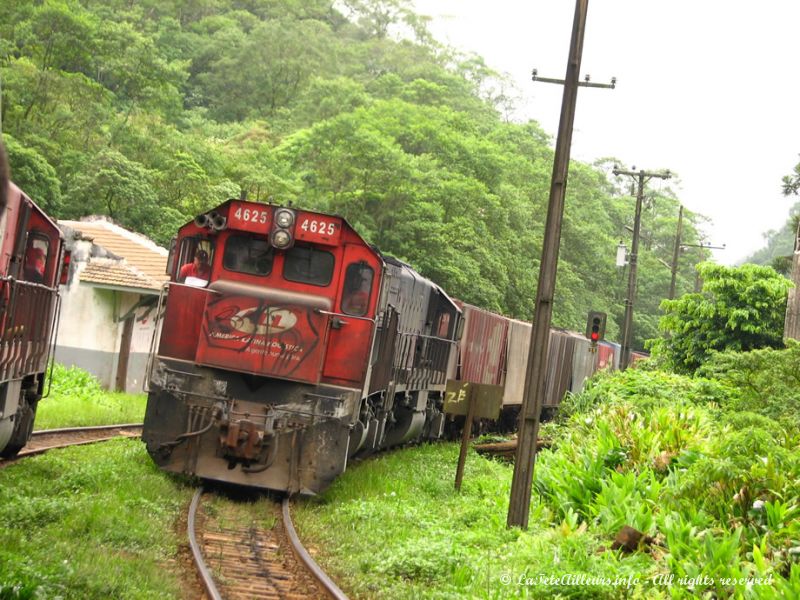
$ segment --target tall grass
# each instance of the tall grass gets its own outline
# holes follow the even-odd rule
[[[128,423],[142,422],[146,403],[146,395],[104,391],[96,378],[87,372],[76,367],[67,368],[57,362],[54,366],[50,395],[39,403],[35,425],[36,429],[49,429],[62,427],[85,426]]]
[[[598,376],[583,394],[570,399],[557,423],[547,428],[554,446],[537,457],[528,532],[505,527],[512,468],[470,454],[461,495],[452,490],[457,445],[422,446],[401,453],[382,455],[348,471],[325,495],[298,507],[296,519],[303,537],[315,540],[323,562],[355,598],[505,598],[509,597],[632,598],[800,598],[800,415],[773,417],[782,398],[766,399],[741,386],[730,385],[743,375],[689,378],[647,369],[630,369],[624,373]],[[634,553],[611,549],[615,537],[625,524],[648,536]],[[795,361],[797,351],[770,354],[770,372],[780,372],[774,361]],[[565,585],[561,577],[574,576],[575,585]],[[797,394],[790,386],[783,386],[785,394]]]
[[[156,469],[140,442],[132,440],[117,440],[97,445],[55,451],[0,470],[0,599],[51,598],[89,600],[159,598],[181,598],[180,572],[176,557],[179,545],[185,541],[178,536],[176,524],[191,492]]]

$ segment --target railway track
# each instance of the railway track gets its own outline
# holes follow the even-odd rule
[[[290,518],[288,498],[281,505],[261,494],[256,501],[237,502],[199,488],[191,502],[188,519],[189,539],[196,566],[209,598],[213,600],[261,599],[302,600],[313,598],[332,598],[338,600],[346,600],[346,596],[315,563],[298,539]]]
[[[141,435],[142,423],[134,424],[65,428],[34,431],[29,442],[14,459],[0,459],[0,468],[4,467],[26,457],[43,453],[49,450],[78,445],[94,443],[113,439],[120,436],[137,437]]]

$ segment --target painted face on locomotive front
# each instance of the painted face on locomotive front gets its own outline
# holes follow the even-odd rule
[[[174,252],[175,259],[171,265],[173,280],[184,285],[171,290],[163,327],[170,335],[162,335],[160,354],[194,361],[198,364],[258,375],[316,384],[322,383],[361,388],[365,377],[382,264],[380,257],[339,217],[232,200],[182,228]]]

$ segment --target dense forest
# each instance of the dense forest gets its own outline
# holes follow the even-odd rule
[[[794,246],[800,220],[800,200],[791,208],[789,217],[781,229],[768,231],[764,235],[765,245],[746,259],[746,262],[771,266],[780,273],[790,277]],[[787,176],[784,180],[784,195],[797,195],[800,188],[800,164],[795,168],[796,174],[792,177]]]
[[[165,245],[179,225],[231,196],[318,209],[343,214],[368,240],[409,263],[463,300],[522,319],[531,318],[553,157],[553,141],[536,122],[509,122],[509,83],[475,55],[465,55],[434,40],[409,2],[402,0],[6,0],[0,4],[0,76],[2,84],[2,128],[15,180],[48,211],[62,219],[100,213]],[[555,325],[583,331],[588,310],[609,312],[608,337],[617,338],[626,284],[626,271],[614,265],[619,241],[629,246],[634,209],[629,180],[612,176],[613,158],[590,165],[573,161],[570,170],[554,315]],[[668,292],[679,199],[667,184],[648,191],[644,210],[635,324],[636,346],[657,335],[658,306]],[[679,260],[677,294],[695,289],[695,265],[706,257],[701,249],[688,247]],[[703,217],[684,212],[683,242],[697,244]]]

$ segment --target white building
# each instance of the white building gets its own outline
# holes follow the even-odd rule
[[[87,217],[79,221],[59,221],[72,254],[68,285],[62,291],[62,304],[55,356],[56,360],[68,366],[75,365],[95,375],[106,388],[134,393],[142,391],[144,373],[152,336],[156,305],[161,286],[169,277],[165,274],[168,251],[145,237],[127,230],[102,217]]]

